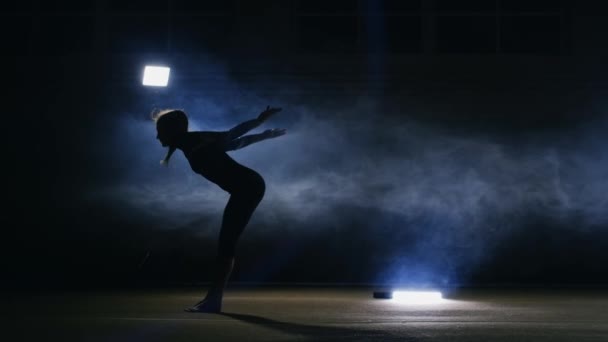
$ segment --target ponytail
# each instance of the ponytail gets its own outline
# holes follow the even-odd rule
[[[172,146],[170,147],[169,147],[168,151],[164,159],[160,161],[161,165],[166,166],[168,166],[168,163],[173,153],[174,153],[176,149],[177,148]]]

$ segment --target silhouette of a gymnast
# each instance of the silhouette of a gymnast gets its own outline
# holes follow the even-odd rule
[[[182,150],[193,171],[203,176],[230,194],[229,200],[225,208],[221,225],[216,263],[211,286],[203,300],[185,310],[191,312],[221,312],[224,290],[234,266],[237,241],[265,193],[265,183],[263,178],[255,171],[236,162],[225,152],[239,149],[259,141],[284,135],[287,131],[283,129],[270,129],[259,134],[243,135],[260,125],[282,109],[268,107],[256,118],[242,123],[227,131],[218,132],[206,131],[188,131],[188,118],[183,110],[166,110],[153,115],[158,133],[157,138],[164,147],[170,147],[166,157],[161,162],[165,166],[176,149]]]

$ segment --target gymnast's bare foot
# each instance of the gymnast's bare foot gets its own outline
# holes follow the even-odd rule
[[[186,312],[201,313],[220,313],[222,305],[222,297],[209,297],[202,300],[195,305],[189,308],[184,309]]]

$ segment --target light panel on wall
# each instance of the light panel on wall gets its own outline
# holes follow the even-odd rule
[[[144,86],[166,87],[168,83],[170,72],[170,68],[166,67],[158,66],[146,66],[144,70],[143,82],[142,82]]]

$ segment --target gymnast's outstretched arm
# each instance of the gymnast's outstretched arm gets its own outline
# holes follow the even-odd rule
[[[254,143],[271,138],[274,138],[285,134],[287,130],[283,129],[271,129],[259,134],[246,135],[236,139],[229,141],[225,146],[225,151],[231,151],[235,150],[240,149]]]
[[[271,116],[280,111],[281,111],[281,108],[272,108],[268,106],[256,119],[249,120],[242,123],[234,127],[228,131],[226,136],[226,140],[229,141],[236,139],[253,129],[259,126]]]

